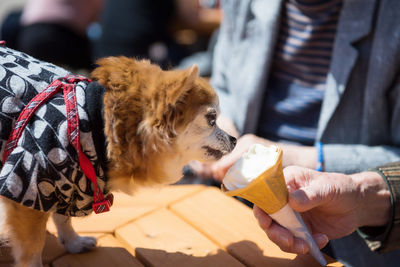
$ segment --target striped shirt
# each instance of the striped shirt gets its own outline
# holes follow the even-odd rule
[[[340,14],[342,0],[287,0],[282,10],[279,37],[277,41],[271,73],[268,81],[263,108],[260,119],[258,134],[274,141],[285,141],[307,145],[313,145],[315,139],[317,126],[327,75],[329,68],[338,19]]]

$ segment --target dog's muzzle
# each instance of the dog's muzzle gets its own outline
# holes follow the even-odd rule
[[[236,146],[237,140],[235,137],[229,135],[230,147],[230,151],[228,152],[231,152],[234,148]]]

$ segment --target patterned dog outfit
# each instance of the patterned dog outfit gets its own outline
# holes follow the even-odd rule
[[[0,174],[0,195],[32,208],[45,212],[49,211],[70,216],[82,216],[91,214],[94,194],[93,184],[84,174],[79,163],[78,154],[70,142],[67,133],[67,116],[63,93],[61,90],[45,103],[39,107],[24,129],[16,147],[2,164]],[[23,53],[4,47],[0,45],[0,134],[1,158],[3,155],[5,146],[19,114],[33,97],[49,86],[53,81],[69,75],[68,71],[49,63],[40,61]],[[76,96],[80,128],[81,150],[90,161],[96,173],[98,188],[107,195],[106,185],[106,167],[105,144],[103,117],[103,97],[105,89],[96,82],[81,81],[74,84]]]

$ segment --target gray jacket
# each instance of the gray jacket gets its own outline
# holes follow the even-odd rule
[[[324,165],[326,171],[353,173],[386,163],[400,160],[400,78],[398,74],[400,70],[400,0],[344,0],[333,51],[331,66],[328,75],[325,95],[320,116],[317,139],[323,143]],[[222,113],[233,119],[240,133],[253,133],[256,129],[265,88],[279,31],[280,13],[284,0],[231,0],[223,2],[225,20],[221,26],[220,33],[214,56],[212,83],[219,93]]]

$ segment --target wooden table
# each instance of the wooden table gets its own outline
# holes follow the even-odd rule
[[[267,238],[265,234],[258,226],[251,209],[234,199],[226,196],[218,188],[199,185],[174,185],[162,189],[142,190],[133,197],[122,194],[115,194],[115,203],[110,212],[103,214],[73,219],[74,228],[81,234],[94,236],[98,238],[98,247],[91,252],[79,254],[67,254],[61,245],[57,241],[55,227],[49,220],[47,240],[43,255],[43,261],[47,266],[58,267],[91,267],[110,266],[114,267],[145,266],[179,267],[184,266],[221,266],[225,267],[246,266],[320,266],[311,256],[290,254],[283,252]],[[10,266],[12,261],[9,249],[3,246],[0,250],[0,267]],[[326,256],[330,266],[343,266],[342,264]]]

